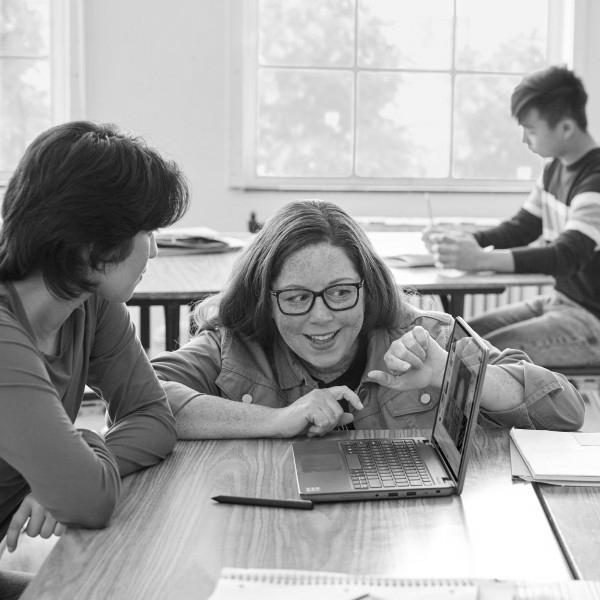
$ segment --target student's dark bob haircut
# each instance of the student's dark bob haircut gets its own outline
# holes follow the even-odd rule
[[[327,243],[342,249],[352,262],[358,273],[365,283],[361,292],[364,296],[365,315],[364,330],[368,331],[380,327],[390,327],[396,323],[399,309],[399,295],[391,273],[382,260],[375,252],[363,229],[342,209],[333,203],[317,200],[304,200],[290,203],[281,208],[265,225],[236,264],[233,275],[222,295],[219,307],[218,321],[235,333],[246,335],[267,347],[271,344],[276,330],[272,315],[273,298],[270,294],[272,283],[279,274],[285,262],[292,254],[311,245]],[[327,271],[331,267],[324,263],[321,267]]]
[[[130,254],[134,235],[167,226],[178,220],[187,209],[189,201],[188,186],[183,175],[175,164],[164,159],[140,139],[121,133],[112,125],[79,121],[58,125],[40,134],[28,147],[8,184],[2,207],[2,228],[0,232],[0,279],[9,281],[20,280],[35,272],[41,272],[48,288],[57,298],[70,299],[94,290],[90,270],[102,270],[108,265],[120,262]]]
[[[581,79],[565,67],[553,66],[534,73],[524,78],[515,88],[511,97],[511,112],[513,117],[520,121],[527,111],[533,108],[537,109],[541,118],[545,120],[550,127],[554,127],[562,118],[572,118],[584,133],[587,129],[587,120],[585,108],[588,97]]]

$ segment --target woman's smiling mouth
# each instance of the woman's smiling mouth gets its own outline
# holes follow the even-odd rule
[[[326,344],[334,339],[339,332],[339,330],[335,330],[337,331],[321,334],[312,334],[314,335],[304,334],[304,335],[311,343],[319,345],[320,344]]]

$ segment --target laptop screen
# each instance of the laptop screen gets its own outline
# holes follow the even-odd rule
[[[484,378],[487,361],[487,350],[485,345],[477,335],[461,318],[456,318],[448,350],[448,357],[444,374],[438,410],[432,436],[457,482],[461,473],[461,464],[467,464],[462,460],[468,451],[467,442],[472,427],[476,423],[479,410],[479,397]]]

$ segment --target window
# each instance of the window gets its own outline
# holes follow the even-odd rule
[[[53,124],[67,120],[70,114],[70,102],[69,29],[70,5],[68,0],[0,0],[0,182],[7,180],[26,147],[36,135]]]
[[[539,172],[541,161],[521,144],[521,133],[510,113],[510,93],[523,76],[550,64],[571,63],[573,2],[557,0],[418,0],[246,0],[240,23],[242,44],[234,52],[240,59],[239,76],[233,83],[233,185],[238,187],[291,189],[524,190]],[[231,17],[241,5],[235,1]]]

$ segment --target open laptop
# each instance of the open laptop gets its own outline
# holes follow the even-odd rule
[[[479,411],[480,396],[489,353],[483,341],[459,316],[455,322],[448,348],[448,355],[431,440],[423,437],[391,438],[380,437],[331,439],[312,439],[291,444],[300,496],[315,502],[433,496],[460,494],[463,486],[472,438]]]

